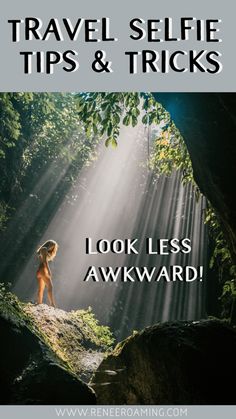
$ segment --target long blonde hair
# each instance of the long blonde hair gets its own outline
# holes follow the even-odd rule
[[[36,253],[37,253],[37,255],[42,257],[43,250],[45,249],[46,253],[46,257],[47,261],[52,261],[55,257],[59,246],[58,245],[56,241],[49,239],[51,240],[48,240],[39,247]]]

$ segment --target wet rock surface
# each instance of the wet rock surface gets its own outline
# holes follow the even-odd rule
[[[235,404],[236,397],[233,383],[236,372],[236,366],[234,361],[236,348],[236,331],[222,322],[215,320],[206,320],[199,322],[180,322],[166,323],[150,327],[128,338],[117,346],[111,355],[101,363],[92,380],[92,385],[96,392],[99,404]]]

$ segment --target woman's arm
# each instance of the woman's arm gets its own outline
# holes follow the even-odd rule
[[[42,247],[40,250],[40,258],[42,263],[47,269],[50,275],[51,275],[51,273],[48,261],[48,252],[46,247]]]

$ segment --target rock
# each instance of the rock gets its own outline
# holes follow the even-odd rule
[[[94,375],[91,384],[95,390],[98,400],[98,404],[212,404],[235,404],[235,393],[234,382],[236,371],[235,357],[236,349],[236,331],[222,322],[215,320],[207,320],[198,322],[176,322],[159,324],[145,329],[141,332],[133,335],[118,345],[113,352],[103,361]]]
[[[17,297],[0,284],[0,337],[1,341],[0,358],[0,383],[2,391],[0,395],[0,403],[7,404],[96,404],[96,397],[94,391],[86,384],[104,357],[104,350],[108,350],[114,341],[108,326],[101,326],[89,307],[87,310],[80,310],[67,312],[44,304],[36,305],[30,303],[26,304],[21,302]]]
[[[98,344],[98,339],[86,320],[88,313],[82,310],[68,312],[61,309],[51,307],[45,304],[38,305],[30,304],[23,304],[23,312],[33,320],[36,330],[45,337],[46,342],[53,352],[63,361],[69,364],[76,375],[85,381],[88,382],[94,372],[104,358],[104,354]]]
[[[236,263],[236,202],[234,194],[235,165],[236,157],[236,95],[227,93],[154,93],[156,100],[162,103],[165,108],[169,111],[176,125],[182,134],[188,149],[192,163],[194,176],[197,184],[202,192],[212,204],[221,221],[234,263]]]
[[[96,398],[94,392],[67,369],[62,366],[59,359],[47,349],[31,331],[26,326],[15,323],[11,320],[0,317],[1,344],[0,347],[0,404],[96,404]]]
[[[67,371],[55,364],[48,362],[38,360],[38,362],[32,361],[31,363],[23,373],[22,376],[15,381],[14,392],[14,403],[25,404],[96,404],[96,399],[95,395],[87,385],[74,376],[70,375]]]

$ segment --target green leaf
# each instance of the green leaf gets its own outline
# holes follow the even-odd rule
[[[96,124],[93,124],[93,131],[95,135],[99,132],[98,131]]]
[[[116,148],[118,144],[117,145],[117,140],[115,138],[111,138],[111,146],[114,148]]]
[[[110,121],[108,125],[107,132],[108,136],[111,136],[113,130],[113,126],[111,122]]]
[[[138,122],[138,118],[136,116],[132,116],[132,127],[135,127],[136,126]]]
[[[108,147],[110,144],[110,138],[107,138],[105,142],[105,146]]]

